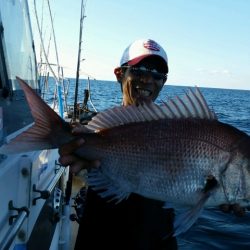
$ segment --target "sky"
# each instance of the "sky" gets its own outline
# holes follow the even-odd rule
[[[81,78],[85,78],[87,74],[99,80],[107,80],[116,81],[113,71],[119,64],[120,59],[125,48],[136,39],[145,38],[153,39],[161,45],[167,53],[169,62],[169,71],[167,84],[174,85],[181,85],[237,89],[250,89],[250,0],[244,0],[122,0],[86,0],[85,5],[85,16],[83,24],[82,49]],[[76,77],[76,72],[79,35],[81,0],[50,0],[50,5],[53,18],[60,65],[64,67],[64,74],[68,77]],[[43,22],[44,37],[51,35],[51,27]],[[36,30],[34,30],[35,39],[37,43],[35,48],[39,48],[39,41]],[[44,7],[44,21],[49,18]],[[51,51],[49,60],[54,63],[53,55]],[[55,50],[52,43],[50,51]],[[39,0],[39,5],[44,1]],[[40,14],[42,9],[40,5]]]

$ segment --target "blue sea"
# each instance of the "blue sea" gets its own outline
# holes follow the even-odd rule
[[[192,228],[186,233],[178,238],[179,250],[215,250],[219,249],[226,250],[245,250],[250,249],[250,214],[249,210],[244,217],[237,217],[232,214],[227,214],[217,210],[205,210]],[[209,105],[216,113],[220,121],[230,124],[247,133],[250,135],[250,91],[244,90],[237,90],[213,88],[200,88],[200,89]],[[99,111],[121,104],[122,97],[119,83],[107,81],[91,81],[90,89],[91,95],[91,99],[96,109]],[[182,95],[188,87],[165,85],[157,101],[158,102],[167,98],[165,97],[172,97],[176,95]],[[87,85],[87,80],[81,80],[79,87],[79,95],[78,99],[81,103],[83,99],[83,92]],[[69,90],[68,102],[73,104],[74,100],[74,81],[72,78]],[[92,108],[90,104],[88,108]]]
[[[244,90],[221,89],[217,88],[200,88],[200,89],[204,96],[208,104],[212,110],[214,110],[217,115],[219,120],[232,125],[249,134],[250,134],[250,91]],[[171,97],[178,95],[183,95],[186,90],[191,87],[175,86],[171,86],[165,85],[158,99],[158,100],[165,100],[166,96]]]
[[[208,88],[200,88],[209,105],[216,113],[220,121],[230,124],[250,134],[250,90],[234,90],[230,89]],[[91,100],[97,110],[100,111],[114,106],[121,105],[122,99],[120,84],[114,81],[110,81],[90,80],[90,86]],[[176,95],[183,95],[189,87],[185,86],[179,86],[165,85],[156,102],[160,103],[162,101],[166,100],[166,98],[173,97]],[[68,89],[69,94],[67,100],[69,104],[73,105],[74,101],[74,90],[75,79],[69,79],[70,81]],[[87,86],[87,80],[79,80],[78,102],[82,102],[84,97],[83,93]],[[52,100],[53,94],[52,88],[53,81],[50,79],[50,92],[45,92],[47,93],[45,97],[48,100]],[[90,104],[88,108],[92,108]]]

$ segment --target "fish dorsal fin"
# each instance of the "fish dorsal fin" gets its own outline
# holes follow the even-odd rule
[[[181,97],[177,96],[174,98],[170,99],[166,102],[162,102],[165,107],[166,110],[168,110],[168,113],[171,118],[196,118],[212,120],[217,120],[217,117],[214,111],[210,110],[210,109],[204,97],[198,87],[195,87],[195,90],[189,88],[185,95]]]
[[[96,115],[86,126],[89,129],[93,131],[99,131],[105,129],[123,125],[136,122],[140,122],[156,120],[165,119],[178,119],[195,118],[213,120],[217,120],[216,114],[209,108],[207,103],[200,90],[196,86],[195,91],[190,88],[182,97],[177,96],[166,101],[162,101],[162,105],[158,105],[152,102],[143,104],[138,106],[134,105],[126,106],[115,107],[102,112]]]

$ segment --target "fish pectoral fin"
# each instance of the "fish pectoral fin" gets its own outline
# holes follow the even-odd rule
[[[112,181],[112,180],[103,174],[100,168],[96,169],[92,169],[88,174],[88,183],[91,188],[95,191],[103,198],[104,198],[108,199],[108,202],[115,201],[116,204],[129,197],[130,193],[129,191],[125,190]]]
[[[176,217],[174,223],[174,234],[172,235],[176,236],[181,234],[188,230],[196,221],[200,215],[203,209],[206,202],[209,198],[218,185],[218,183],[214,176],[208,176],[206,180],[205,186],[200,192],[200,198],[195,206],[182,213],[177,216]]]
[[[190,209],[189,209],[183,213],[180,214],[175,217],[174,226],[174,232],[173,236],[176,236],[181,234],[185,232],[193,225],[200,215],[204,206],[205,202],[207,201],[210,196],[210,195],[205,194],[207,195],[203,195],[196,205]]]

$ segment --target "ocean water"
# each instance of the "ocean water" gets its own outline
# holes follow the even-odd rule
[[[244,90],[218,89],[214,88],[200,88],[207,101],[209,105],[216,113],[220,121],[230,124],[250,134],[250,91]],[[121,104],[122,100],[122,96],[120,87],[119,83],[111,81],[100,81],[96,80],[94,81],[90,81],[90,88],[91,98],[92,102],[97,110],[101,111],[108,108],[116,106]],[[165,85],[158,98],[156,101],[158,104],[162,100],[166,100],[166,98],[175,96],[176,95],[183,95],[188,88],[183,86],[177,86]],[[83,95],[84,91],[87,87],[87,80],[79,80],[79,92],[78,101],[81,102],[83,101]],[[74,79],[70,79],[69,90],[68,98],[67,99],[69,104],[74,104]],[[50,91],[47,97],[51,99],[53,96],[53,92]],[[91,105],[88,106],[91,108]]]
[[[220,121],[228,123],[250,134],[250,90],[234,90],[228,89],[206,88],[200,88],[209,105],[216,113]],[[120,86],[117,82],[111,81],[106,81],[92,80],[90,83],[91,100],[97,110],[101,111],[108,108],[120,105],[122,100],[122,96]],[[183,86],[179,86],[165,85],[158,98],[156,101],[159,104],[161,100],[178,95],[183,95],[184,93],[189,87]],[[74,79],[70,79],[68,95],[67,100],[69,104],[74,104],[74,87],[75,81]],[[79,80],[78,102],[83,102],[83,95],[84,91],[87,87],[87,80]],[[50,102],[53,97],[54,82],[50,78],[49,91],[45,91],[45,99]],[[90,109],[91,105],[89,105]]]
[[[227,214],[215,209],[211,210],[204,210],[202,214],[192,228],[178,238],[179,250],[236,250],[234,249],[245,250],[250,249],[250,212],[247,210],[245,217],[237,217],[231,213]],[[220,121],[230,124],[247,133],[250,135],[250,91],[242,90],[219,89],[211,88],[200,88],[209,105],[216,113]],[[91,99],[96,109],[99,111],[121,104],[122,97],[119,83],[107,81],[91,81]],[[167,98],[165,97],[172,97],[176,95],[182,95],[187,88],[188,87],[165,85],[157,101],[158,102]],[[87,85],[87,80],[81,80],[79,87],[79,97],[78,99],[80,102],[84,99],[82,94]],[[74,81],[72,80],[69,93],[68,100],[69,103],[73,104],[74,100]],[[47,95],[48,101],[52,96]],[[92,108],[90,104],[88,108]]]

